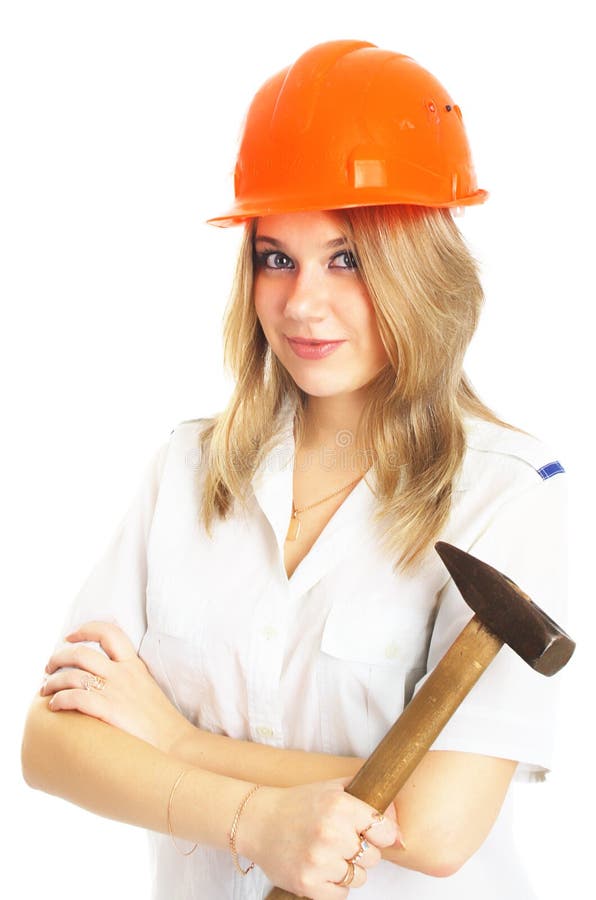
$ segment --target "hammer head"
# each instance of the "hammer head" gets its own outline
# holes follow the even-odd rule
[[[484,562],[445,542],[437,542],[435,548],[466,602],[490,631],[508,645],[535,670],[545,675],[553,675],[565,666],[575,649],[575,642],[509,578]]]

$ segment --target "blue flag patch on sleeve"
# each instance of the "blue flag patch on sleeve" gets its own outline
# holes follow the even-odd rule
[[[552,477],[557,474],[566,472],[560,461],[554,461],[549,463],[537,470],[537,471],[541,478],[545,480]]]

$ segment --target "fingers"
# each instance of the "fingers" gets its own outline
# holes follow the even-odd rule
[[[123,630],[114,623],[92,621],[82,625],[66,637],[66,641],[91,641],[98,642],[111,660],[120,661],[137,655],[135,648]]]
[[[361,827],[357,828],[359,836],[364,839],[370,844],[382,848],[390,846],[394,844],[400,835],[396,822],[392,819],[384,816],[369,807],[365,807],[364,815],[367,817],[363,822]]]
[[[43,685],[40,691],[40,696],[45,696],[69,689],[102,690],[105,686],[105,680],[100,676],[91,674],[83,669],[75,668],[64,668],[46,677]]]
[[[367,878],[367,874],[364,868],[359,864],[354,864],[354,877],[351,884],[351,887],[356,888],[363,886],[366,882]]]
[[[397,831],[397,836],[395,844],[403,849],[406,849],[406,845],[397,816],[396,797],[389,805],[385,811],[384,815],[396,823]]]
[[[51,656],[45,670],[48,675],[52,675],[57,669],[64,667],[72,667],[85,670],[91,674],[105,678],[107,673],[110,662],[98,651],[81,644],[62,647]]]
[[[347,897],[349,889],[361,887],[366,883],[367,875],[365,869],[358,864],[351,864],[351,861],[347,860],[337,864],[337,877],[330,882],[338,888],[333,892],[333,896],[342,897]]]
[[[381,851],[366,839],[358,837],[358,842],[355,846],[354,853],[349,859],[355,864],[365,869],[371,868],[381,860]]]
[[[93,690],[77,689],[66,689],[53,694],[48,703],[49,707],[53,712],[61,710],[76,710],[86,715],[99,719],[103,719],[106,712],[106,702],[101,693]]]
[[[354,776],[346,776],[337,779],[333,779],[329,782],[341,785],[345,797],[351,797],[351,802],[357,804],[357,811],[356,830],[358,835],[365,837],[369,843],[381,848],[391,846],[397,842],[403,843],[401,833],[396,820],[394,807],[391,803],[384,815],[365,802],[354,797],[346,790]]]

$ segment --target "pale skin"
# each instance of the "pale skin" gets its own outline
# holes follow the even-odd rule
[[[67,637],[70,643],[51,656],[41,698],[33,705],[26,733],[26,756],[35,779],[33,785],[66,797],[101,814],[166,831],[164,801],[180,769],[179,760],[196,767],[197,777],[211,772],[227,777],[225,787],[235,799],[238,795],[231,777],[242,781],[240,800],[252,782],[279,788],[307,784],[311,790],[314,782],[351,776],[361,767],[363,759],[280,749],[201,731],[190,724],[160,690],[124,633],[114,623],[90,622]],[[400,865],[437,876],[452,875],[481,844],[493,824],[516,766],[514,762],[473,754],[435,751],[429,753],[394,800],[399,819],[398,843],[382,848],[382,857]],[[147,760],[147,778],[152,780],[162,763],[167,765],[161,788],[156,792],[157,808],[150,811],[151,819],[130,817],[130,790],[125,773],[115,773],[114,797],[106,789],[106,775],[100,759],[101,779],[89,778],[98,762],[94,750],[83,773],[72,763],[100,741],[121,758],[132,749],[121,729],[133,734],[135,757],[130,766],[137,774]],[[196,796],[185,780],[176,795],[176,820],[180,835],[197,841]],[[87,672],[106,679],[103,690],[86,690],[81,686]],[[99,641],[109,658],[90,647],[76,645],[81,641]],[[132,803],[141,802],[140,816],[146,816],[147,795],[143,789]],[[372,865],[379,858],[371,847],[361,861]],[[255,816],[263,810],[258,793],[250,802]],[[42,747],[50,741],[54,751],[51,765]],[[248,819],[245,836],[253,836],[253,821]],[[310,815],[302,840],[306,844],[312,819]],[[57,711],[71,711],[62,725]],[[224,828],[232,821],[225,811],[221,821]],[[76,768],[81,784],[73,783],[72,768]],[[148,755],[147,745],[154,749],[161,759]],[[200,832],[202,840],[219,844]],[[262,799],[274,806],[276,797]],[[127,796],[119,795],[124,784]],[[401,835],[407,846],[399,846]]]
[[[23,769],[29,783],[107,816],[165,832],[168,795],[183,763],[192,769],[176,791],[176,834],[226,848],[228,830],[237,806],[254,782],[265,785],[248,801],[238,839],[238,851],[261,866],[273,882],[315,900],[347,896],[348,889],[333,885],[345,875],[346,862],[358,849],[358,831],[370,823],[371,808],[342,791],[363,759],[280,749],[204,732],[191,725],[160,690],[126,636],[114,623],[88,623],[67,638],[71,644],[53,655],[47,667],[48,679],[30,712],[23,741]],[[293,497],[298,508],[314,503],[365,472],[367,466],[346,470],[344,453],[341,466],[329,467],[329,454],[338,448],[334,438],[339,430],[355,434],[370,380],[387,362],[369,297],[347,250],[335,215],[319,212],[266,217],[258,222],[254,248],[260,256],[255,279],[255,308],[272,349],[309,398],[306,439],[296,453]],[[381,859],[435,876],[451,875],[480,847],[496,819],[516,767],[516,761],[464,753],[430,751],[393,802],[400,829],[389,815],[366,834],[371,846],[360,859],[351,888],[364,884],[368,868]],[[344,492],[304,514],[300,539],[285,544],[284,563],[289,578],[349,491]],[[332,356],[318,361],[299,359],[286,341],[286,335],[346,341]],[[106,679],[103,690],[84,690],[82,680],[88,672]],[[76,643],[80,641],[98,641],[108,656]],[[203,821],[197,811],[209,807],[209,819]]]
[[[22,752],[24,777],[31,786],[62,797],[104,816],[167,834],[166,813],[171,790],[182,770],[189,770],[176,791],[172,817],[172,833],[183,838],[227,850],[229,831],[235,812],[254,783],[217,774],[185,761],[88,714],[75,711],[56,714],[49,709],[47,699],[38,698],[32,705],[26,725]],[[370,845],[356,867],[353,885],[360,886],[366,881],[366,869],[379,861],[381,848],[393,844],[397,835],[396,823],[388,817],[374,823],[371,808],[343,791],[346,778],[289,788],[263,786],[251,797],[244,809],[236,842],[238,853],[258,864],[274,883],[313,900],[333,900],[347,897],[347,889],[336,886],[346,873],[346,860],[359,851],[358,833],[373,823],[366,835]],[[68,689],[62,692],[74,696],[78,689]]]

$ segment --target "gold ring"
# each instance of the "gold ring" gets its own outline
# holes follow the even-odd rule
[[[351,860],[346,860],[347,866],[347,870],[345,875],[343,879],[339,882],[335,882],[336,885],[341,886],[349,886],[352,882],[354,878],[355,872],[355,866]]]
[[[82,685],[85,690],[89,691],[93,690],[98,691],[102,691],[104,688],[106,683],[104,679],[99,676],[95,675],[88,675],[83,678]]]
[[[375,825],[383,821],[384,821],[384,816],[380,813],[376,812],[372,814],[373,821],[360,832],[360,836],[361,838]]]
[[[370,845],[364,838],[360,837],[360,848],[358,852],[350,859],[350,862],[355,863],[362,857]]]

